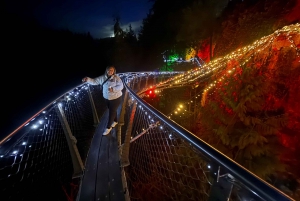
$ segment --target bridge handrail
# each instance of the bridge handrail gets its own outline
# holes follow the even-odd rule
[[[47,187],[51,187],[53,183],[47,183],[47,179],[51,179],[52,174],[61,179],[63,173],[69,179],[62,179],[66,183],[72,176],[73,170],[73,179],[81,175],[83,168],[82,162],[87,154],[86,150],[92,137],[99,119],[102,103],[94,103],[93,98],[100,99],[101,92],[94,86],[90,86],[86,84],[80,84],[52,101],[6,137],[0,141],[0,160],[4,161],[0,166],[0,189],[7,194],[11,193],[12,196],[23,195],[34,196],[29,194],[38,188],[46,191],[41,191],[41,196],[48,194]],[[192,133],[171,120],[146,102],[140,97],[145,89],[139,89],[135,91],[127,85],[137,78],[168,74],[171,72],[127,72],[129,73],[117,73],[124,80],[126,90],[142,105],[154,114],[163,122],[178,133],[181,138],[189,142],[194,148],[220,166],[252,193],[264,200],[293,200],[280,191],[259,178],[205,142],[200,139]],[[34,123],[43,115],[46,110],[47,118],[47,122],[41,131],[31,131],[27,126]],[[35,185],[22,187],[18,182],[24,181]],[[19,149],[17,153],[13,153],[12,146]],[[72,94],[73,99],[68,100],[68,94]],[[40,174],[31,174],[31,171],[38,171]],[[23,145],[22,140],[32,143]],[[48,165],[52,172],[47,172],[46,168]],[[17,190],[21,192],[14,193],[16,185],[18,186]],[[2,181],[8,181],[14,185],[9,185]],[[180,74],[184,72],[178,71],[171,74]],[[168,87],[163,84],[158,87]],[[79,157],[77,147],[79,147],[80,156]],[[57,167],[58,161],[61,167]],[[64,106],[59,105],[64,102]]]
[[[204,155],[208,157],[221,166],[226,169],[229,174],[242,183],[244,187],[245,187],[254,194],[264,200],[281,201],[289,201],[293,199],[266,182],[231,159],[211,146],[207,143],[186,129],[170,119],[162,113],[156,109],[146,102],[129,87],[125,81],[125,87],[138,103],[139,104],[146,108],[158,117],[162,121],[170,127],[174,129],[183,139],[187,140],[190,144]]]

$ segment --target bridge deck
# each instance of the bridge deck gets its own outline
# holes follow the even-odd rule
[[[107,109],[101,118],[100,122],[97,128],[93,139],[91,145],[85,166],[84,175],[83,174],[81,185],[78,194],[79,201],[120,201],[125,200],[124,192],[122,182],[122,177],[121,172],[117,138],[117,126],[111,130],[110,134],[103,136],[102,134],[106,126],[108,119],[108,111]]]

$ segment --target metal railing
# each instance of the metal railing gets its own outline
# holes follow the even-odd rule
[[[91,140],[94,134],[99,117],[105,110],[105,106],[101,102],[101,95],[98,90],[97,86],[87,86],[81,85],[64,94],[49,104],[35,115],[6,137],[0,141],[0,194],[1,200],[36,200],[37,198],[41,200],[67,200],[71,195],[74,188],[79,185],[74,178],[77,178],[82,174],[84,162],[88,152]],[[94,99],[100,100],[92,103],[89,94],[92,94]]]
[[[133,81],[129,80],[130,85],[126,86],[128,94],[128,111],[126,112],[130,127],[127,129],[127,133],[122,146],[123,153],[121,160],[125,168],[128,189],[131,200],[212,200],[283,200],[294,200],[286,195],[247,170],[175,122],[170,119],[147,103],[142,99],[143,93],[136,94],[136,88],[143,88],[140,81]],[[200,78],[197,74],[188,80],[196,80]],[[170,80],[168,86],[175,84],[175,80]],[[190,82],[180,83],[181,86]],[[138,76],[135,80],[142,80]]]
[[[125,125],[126,130],[118,133],[119,144],[121,152],[120,161],[125,173],[126,193],[130,200],[249,200],[294,200],[254,175],[185,129],[145,102],[142,98],[146,90],[151,86],[162,87],[179,86],[204,78],[197,76],[191,77],[189,81],[178,83],[172,78],[181,76],[184,72],[131,72],[119,74],[124,81],[126,87],[120,120],[120,125]],[[72,89],[56,99],[6,137],[0,141],[0,200],[75,200],[80,180],[91,142],[100,118],[106,110],[99,87],[86,84],[82,84]]]

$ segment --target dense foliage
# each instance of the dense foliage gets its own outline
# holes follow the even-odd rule
[[[244,47],[242,50],[231,53],[231,55],[218,60],[218,71],[214,73],[211,82],[218,81],[214,85],[214,89],[205,89],[202,98],[202,108],[198,119],[200,132],[196,132],[202,137],[219,148],[225,153],[252,171],[263,177],[276,171],[276,168],[283,170],[279,165],[266,165],[267,162],[275,162],[279,155],[291,148],[297,148],[293,143],[288,144],[286,140],[291,137],[299,135],[297,126],[284,131],[286,127],[297,119],[295,112],[295,106],[294,102],[299,98],[298,91],[300,73],[299,56],[300,29],[299,25],[288,28],[296,31],[282,31],[264,38],[248,47]],[[284,143],[279,143],[282,137],[286,139]],[[288,146],[284,149],[279,149],[280,145]],[[204,130],[209,130],[209,132],[201,132]],[[268,159],[269,156],[274,159]]]
[[[299,198],[297,191],[297,180],[300,176],[298,170],[300,166],[298,157],[300,150],[297,145],[300,141],[299,124],[299,104],[296,103],[299,98],[299,72],[300,68],[299,61],[299,24],[292,27],[296,32],[284,31],[275,31],[287,25],[291,25],[299,22],[300,17],[298,13],[300,1],[265,1],[231,1],[225,8],[212,1],[209,7],[204,7],[206,1],[196,1],[182,10],[181,26],[177,30],[176,45],[169,46],[169,50],[179,53],[185,52],[175,46],[184,44],[187,49],[191,47],[196,50],[196,54],[207,62],[207,67],[214,65],[220,65],[219,71],[215,72],[207,87],[217,81],[214,89],[205,91],[202,96],[202,107],[198,110],[197,127],[188,127],[200,137],[245,167],[295,198]],[[205,13],[205,8],[211,10],[221,8],[222,13],[214,17]],[[245,52],[241,50],[248,45],[254,48]],[[260,45],[253,43],[265,36],[269,36],[259,41]],[[232,52],[240,55],[234,57]],[[212,30],[208,27],[213,23]],[[229,75],[228,70],[234,71]],[[183,119],[177,120],[182,123]]]

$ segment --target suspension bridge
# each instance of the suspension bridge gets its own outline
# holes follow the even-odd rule
[[[145,101],[143,97],[151,86],[161,90],[165,88],[186,86],[196,82],[200,82],[210,75],[210,71],[200,68],[187,72],[178,71],[170,72],[131,72],[118,74],[124,82],[123,104],[118,108],[119,123],[107,137],[102,135],[104,129],[107,122],[108,115],[99,86],[93,86],[85,83],[71,89],[54,100],[10,134],[0,141],[0,182],[1,200],[5,201],[16,200],[66,200],[89,201],[108,200],[125,201],[134,200],[194,200],[225,201],[229,200],[292,201],[293,199],[278,189],[263,180],[196,136]]]

